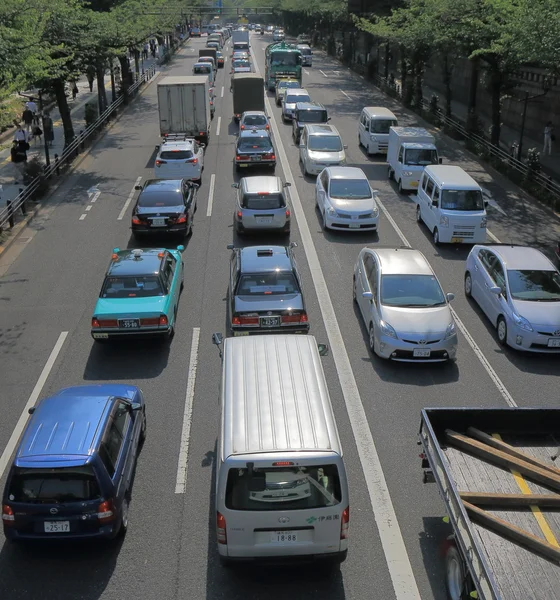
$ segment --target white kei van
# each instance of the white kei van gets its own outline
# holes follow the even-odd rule
[[[397,117],[388,109],[383,107],[364,107],[360,116],[358,127],[358,137],[359,145],[364,147],[368,155],[373,154],[386,154],[388,149],[390,127],[394,127],[398,125]]]
[[[236,561],[274,561],[320,559],[340,563],[346,559],[348,541],[349,503],[347,480],[341,447],[316,340],[312,336],[269,335],[228,338],[224,340],[221,392],[221,416],[216,469],[216,520],[218,548],[221,562],[226,565]],[[220,334],[214,334],[214,341],[221,340]]]
[[[486,211],[487,202],[483,198],[482,190],[475,180],[460,167],[451,165],[432,165],[425,168],[421,178],[417,194],[416,218],[418,222],[423,221],[432,233],[434,244],[445,243],[467,243],[471,244],[486,243],[487,216]]]

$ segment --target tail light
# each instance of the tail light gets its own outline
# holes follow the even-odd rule
[[[201,136],[204,136],[205,134],[205,132],[199,132],[200,137]]]
[[[242,219],[242,215],[243,216],[241,211],[237,211],[236,216],[238,219]]]
[[[285,213],[286,219],[290,219],[291,217],[291,213],[289,209],[286,209]]]
[[[276,158],[275,154],[271,153],[267,154],[264,154],[263,157],[264,159],[269,160],[275,160]]]
[[[5,505],[2,505],[2,519],[5,525],[9,525],[14,523],[15,519],[15,517],[13,509],[8,505],[3,504]]]
[[[144,318],[140,319],[140,324],[143,326],[155,326],[159,325],[159,319],[160,318],[157,317],[153,318]]]
[[[232,319],[232,325],[259,325],[259,320],[258,316],[234,316]]]
[[[116,319],[98,319],[94,317],[93,316],[91,324],[92,328],[96,328],[105,327],[103,328],[112,327],[118,327],[118,323]]]
[[[113,499],[109,499],[102,502],[98,507],[97,516],[98,520],[102,523],[107,523],[115,519],[115,508],[114,504]]]
[[[227,545],[227,536],[226,521],[224,516],[219,512],[217,512],[216,526],[217,530],[217,540],[219,544]]]
[[[349,505],[342,513],[340,539],[348,539],[348,533],[350,514],[350,510]]]
[[[198,162],[198,158],[192,158],[194,159],[190,159],[186,160],[186,163],[188,163],[196,165]]]
[[[243,126],[242,124],[240,127],[241,130],[244,130],[245,128],[244,124]]]
[[[188,218],[187,214],[180,214],[176,221],[177,224],[186,223],[188,219]]]
[[[282,323],[307,323],[308,319],[306,313],[302,312],[303,313],[294,313],[287,315],[283,315],[281,318]]]
[[[270,128],[271,127],[267,124],[265,127],[266,130],[269,130]]]
[[[168,320],[167,316],[162,314],[159,318],[159,325],[162,326],[167,326],[168,324]]]
[[[249,158],[249,156],[247,155],[237,155],[236,158],[236,160],[240,161],[244,160],[248,160]]]
[[[159,167],[163,164],[167,164],[167,161],[159,160],[159,159],[155,161],[155,165],[158,167]]]
[[[139,217],[137,216],[133,216],[132,219],[132,224],[135,225],[140,225],[141,223],[141,221]]]

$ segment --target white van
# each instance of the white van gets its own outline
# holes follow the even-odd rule
[[[424,168],[417,194],[416,218],[418,222],[423,221],[432,233],[434,244],[445,243],[462,243],[477,244],[486,242],[487,215],[486,210],[487,203],[484,199],[481,188],[474,179],[458,166],[446,165],[432,165]]]
[[[382,107],[364,107],[360,116],[358,127],[358,131],[359,145],[364,147],[368,155],[373,154],[386,154],[388,148],[390,127],[398,126],[398,122],[395,116],[389,109]]]
[[[216,519],[218,550],[223,565],[238,561],[262,560],[268,562],[283,559],[325,559],[338,564],[346,559],[348,544],[349,504],[347,480],[341,447],[316,340],[313,336],[267,335],[227,338],[224,343],[221,394],[221,416],[216,469]],[[221,343],[221,335],[214,334],[214,343]]]

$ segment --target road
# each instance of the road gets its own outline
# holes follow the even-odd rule
[[[0,381],[0,447],[5,461],[9,458],[20,418],[30,400],[69,385],[122,380],[142,387],[148,404],[148,436],[138,464],[132,498],[129,530],[124,541],[115,545],[24,548],[0,541],[0,598],[35,600],[210,599],[242,600],[301,598],[312,600],[445,598],[444,574],[440,551],[449,529],[442,521],[445,509],[434,486],[423,485],[416,441],[420,410],[424,406],[535,406],[558,406],[558,356],[525,356],[499,347],[494,331],[462,292],[465,247],[435,248],[427,231],[416,224],[412,199],[397,194],[382,159],[367,158],[357,145],[357,119],[362,106],[382,104],[394,108],[402,124],[418,123],[355,75],[319,53],[303,78],[312,98],[325,105],[348,147],[348,163],[365,169],[386,210],[381,215],[379,235],[323,233],[314,206],[314,181],[302,175],[289,127],[282,125],[277,107],[271,108],[279,157],[277,173],[292,182],[291,194],[296,218],[291,231],[304,281],[312,334],[332,345],[324,365],[348,469],[351,500],[351,539],[348,559],[336,573],[319,566],[286,569],[220,568],[215,545],[213,482],[218,417],[219,355],[210,338],[213,331],[225,331],[229,243],[238,242],[232,229],[235,127],[229,84],[229,61],[216,79],[217,108],[207,152],[193,235],[185,247],[186,285],[180,304],[175,338],[170,346],[149,344],[94,346],[89,333],[90,317],[113,247],[133,246],[129,228],[131,206],[126,204],[137,180],[151,178],[158,134],[156,87],[151,84],[93,149],[89,156],[58,190],[52,201],[0,260]],[[457,294],[453,306],[462,325],[456,364],[428,366],[386,363],[369,355],[365,330],[352,303],[352,269],[360,247],[373,243],[401,245],[404,239],[427,256],[446,290]],[[463,165],[488,189],[493,198],[488,227],[498,239],[547,245],[560,227],[497,174],[488,172],[455,144],[441,139],[443,159]],[[187,378],[193,359],[197,363],[185,493],[176,493],[178,464],[187,403]],[[204,40],[193,40],[174,60],[167,72],[172,75],[188,74]],[[261,73],[267,37],[253,36],[253,50]],[[211,175],[215,175],[212,199],[209,195]]]

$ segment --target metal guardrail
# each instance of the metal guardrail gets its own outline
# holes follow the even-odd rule
[[[61,155],[55,154],[50,166],[45,166],[42,173],[33,179],[16,198],[7,202],[7,206],[0,211],[0,233],[4,230],[7,223],[11,229],[15,223],[16,212],[21,209],[23,217],[27,214],[26,203],[32,201],[37,191],[44,183],[55,175],[60,176],[63,169],[69,166],[72,162],[85,148],[86,142],[91,141],[99,131],[125,102],[125,94],[121,94],[92,124],[78,134],[64,149]],[[126,98],[127,102],[135,96],[138,89],[155,75],[156,67],[152,65],[140,75],[132,85],[127,89]]]

